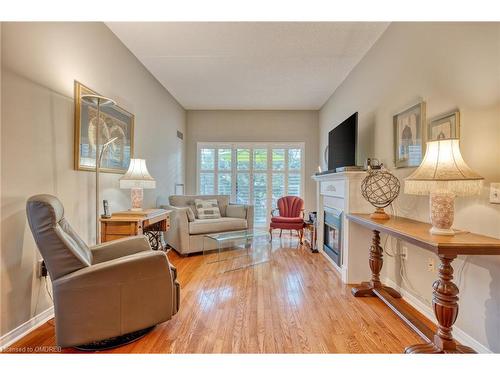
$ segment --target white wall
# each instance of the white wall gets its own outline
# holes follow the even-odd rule
[[[95,182],[93,173],[73,170],[73,141],[74,121],[73,80],[77,80],[103,95],[113,98],[124,108],[135,114],[135,157],[145,158],[150,172],[157,182],[156,190],[145,190],[145,207],[154,207],[158,198],[173,193],[175,183],[184,183],[184,146],[176,136],[176,129],[185,132],[185,111],[103,23],[3,23],[2,38],[2,70],[1,189],[1,324],[0,335],[4,334],[49,307],[51,303],[40,280],[35,275],[36,260],[39,256],[26,220],[25,203],[28,197],[35,194],[46,193],[57,195],[65,206],[66,217],[86,242],[94,243]],[[119,174],[101,174],[101,198],[109,200],[112,212],[129,207],[129,191],[119,189]]]
[[[461,113],[461,148],[463,157],[472,169],[485,177],[485,187],[481,197],[457,198],[455,227],[500,238],[500,205],[489,204],[487,198],[489,182],[500,182],[500,23],[393,23],[319,111],[320,137],[319,157],[326,144],[328,131],[355,111],[359,111],[359,143],[358,161],[362,162],[367,157],[376,157],[393,170],[393,138],[392,115],[422,99],[427,102],[427,119],[458,107]],[[460,310],[457,326],[492,351],[500,353],[500,257],[470,256],[464,267],[460,285]],[[408,273],[411,286],[401,281],[398,263],[386,255],[384,269],[385,276],[408,289],[415,288],[414,294],[428,305],[431,299],[432,283],[438,274],[426,270],[427,259],[436,257],[427,251],[409,246]],[[428,222],[428,197],[409,196],[402,193],[395,203],[398,214]],[[415,169],[399,169],[392,171],[402,180]],[[462,257],[454,262],[454,268],[459,271],[463,265]],[[370,272],[366,264],[367,277]]]
[[[309,177],[316,172],[318,164],[318,111],[280,111],[227,110],[200,111],[188,110],[187,115],[187,131],[186,192],[190,194],[196,194],[196,172],[197,142],[305,142],[305,176],[304,187],[305,193],[304,197],[306,210],[315,210],[316,195],[315,184]]]

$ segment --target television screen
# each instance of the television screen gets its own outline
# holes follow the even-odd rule
[[[329,134],[328,169],[335,172],[336,168],[356,165],[357,124],[358,112],[356,112],[347,119],[330,131]]]

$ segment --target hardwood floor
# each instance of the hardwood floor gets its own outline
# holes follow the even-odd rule
[[[182,257],[171,251],[169,257],[178,269],[178,276],[181,286],[181,307],[177,315],[171,320],[158,326],[145,337],[133,343],[105,352],[110,353],[402,353],[405,346],[424,342],[377,298],[353,298],[349,286],[342,284],[338,275],[329,262],[320,254],[312,254],[306,247],[298,246],[296,236],[292,239],[284,237],[281,241],[277,238],[273,240],[272,261],[255,266],[225,273],[219,273],[218,264],[207,264],[201,255]],[[24,348],[55,345],[53,321],[49,321],[12,346],[13,351]],[[64,352],[75,352],[75,349],[65,349]],[[262,243],[255,246],[266,246]]]

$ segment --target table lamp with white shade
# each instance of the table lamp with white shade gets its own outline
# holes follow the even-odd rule
[[[143,189],[154,189],[156,186],[156,182],[147,170],[145,159],[131,159],[128,170],[125,175],[120,178],[120,188],[125,189],[131,189],[131,202],[132,204],[131,211],[142,211],[143,193]]]
[[[425,155],[421,164],[405,181],[405,194],[430,195],[430,217],[432,225],[431,234],[440,235],[454,235],[455,233],[451,228],[454,218],[454,202],[455,196],[467,196],[480,194],[481,190],[483,177],[474,172],[465,162],[461,156],[458,139],[447,139],[427,142]]]

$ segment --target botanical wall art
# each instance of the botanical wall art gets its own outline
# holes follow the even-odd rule
[[[116,140],[109,145],[103,153],[100,171],[104,172],[117,173],[125,173],[133,156],[134,142],[134,115],[116,105],[101,106],[100,111],[100,128],[99,149],[108,141],[116,137]],[[87,94],[98,94],[75,80],[74,88],[75,96],[75,169],[80,170],[95,170],[96,156],[97,114],[97,107],[81,100],[81,96]]]
[[[427,130],[428,141],[430,141],[442,139],[459,138],[460,122],[460,115],[459,111],[454,111],[431,119],[428,125],[428,132]]]
[[[393,117],[394,135],[394,141],[395,163],[396,168],[418,166],[422,159],[422,136],[425,120],[425,102],[421,102],[397,114]]]

